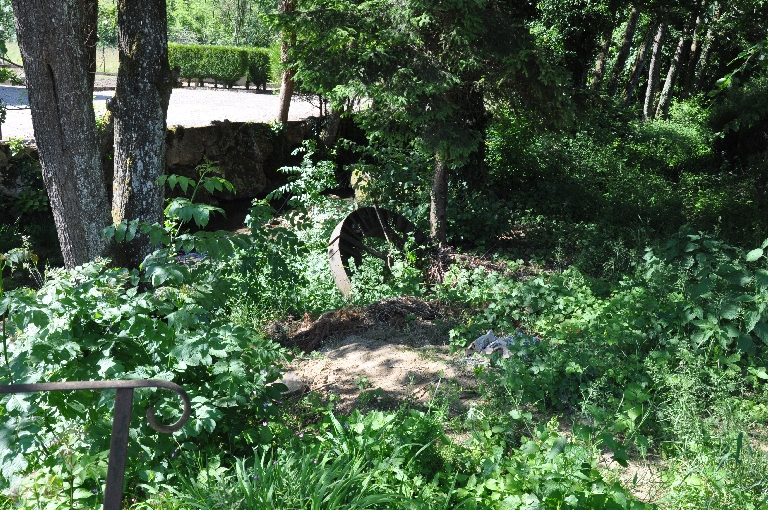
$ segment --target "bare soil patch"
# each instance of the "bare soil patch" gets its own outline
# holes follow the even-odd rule
[[[411,297],[401,297],[384,300],[364,307],[347,308],[324,314],[314,322],[307,318],[299,323],[273,325],[271,333],[282,336],[282,343],[303,351],[287,368],[305,383],[307,391],[313,392],[325,400],[335,395],[337,411],[347,414],[355,409],[394,409],[405,403],[419,406],[439,396],[457,413],[478,398],[477,381],[472,364],[463,363],[464,353],[450,353],[448,333],[462,313],[462,309]]]

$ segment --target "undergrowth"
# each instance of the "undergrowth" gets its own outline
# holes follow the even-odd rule
[[[712,151],[714,131],[693,102],[677,104],[668,122],[625,123],[616,112],[587,118],[570,134],[541,133],[512,111],[498,115],[487,144],[485,188],[463,168],[451,184],[449,233],[453,242],[480,260],[490,255],[527,275],[454,265],[442,274],[442,282],[428,281],[413,244],[388,252],[390,263],[366,257],[352,269],[354,292],[348,301],[337,292],[327,266],[327,241],[335,225],[356,206],[373,203],[394,209],[425,229],[431,159],[408,148],[343,146],[360,154],[354,169],[368,176],[354,203],[326,196],[337,172],[332,150],[307,143],[301,165],[284,170],[292,180],[265,201],[254,201],[247,222],[250,235],[190,230],[192,220],[202,229],[218,208],[194,203],[195,189],[229,189],[211,162],[203,166],[198,180],[169,175],[164,182],[192,194],[169,202],[164,223],[123,222],[104,231],[118,243],[147,234],[158,249],[137,269],[114,268],[102,259],[69,271],[51,270],[26,287],[0,286],[3,349],[0,374],[5,383],[97,379],[160,378],[180,383],[192,396],[193,416],[181,432],[169,436],[152,433],[140,415],[150,403],[166,423],[178,417],[177,403],[159,392],[136,391],[125,504],[131,508],[505,508],[764,508],[768,500],[768,454],[762,445],[767,435],[768,241],[764,241],[751,180],[716,170],[726,164]],[[277,380],[288,352],[259,333],[272,321],[303,317],[399,295],[458,303],[470,313],[447,339],[457,351],[488,330],[514,337],[508,359],[495,356],[475,369],[482,400],[449,420],[448,402],[436,396],[423,407],[412,403],[343,417],[312,395],[287,398]],[[77,392],[8,396],[2,400],[0,484],[6,508],[92,508],[102,500],[113,395]],[[0,271],[35,270],[33,242],[23,245],[21,222],[0,226],[5,236]],[[290,204],[278,217],[269,203],[280,196]],[[644,485],[638,474],[647,467],[655,478]]]

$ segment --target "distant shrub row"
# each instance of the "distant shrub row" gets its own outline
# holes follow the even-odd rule
[[[270,61],[268,49],[202,45],[193,45],[169,43],[168,48],[169,63],[172,68],[176,66],[180,67],[180,78],[185,79],[188,86],[193,79],[200,83],[206,78],[213,79],[216,84],[221,83],[230,87],[241,78],[246,77],[246,88],[252,83],[265,89],[270,75]]]

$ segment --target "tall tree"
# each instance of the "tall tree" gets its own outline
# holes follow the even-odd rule
[[[608,91],[611,96],[615,96],[617,89],[619,80],[629,56],[637,25],[637,22],[640,16],[640,11],[636,6],[632,6],[622,39],[622,40],[612,72],[608,87]]]
[[[652,120],[654,115],[655,99],[656,91],[658,87],[662,56],[662,50],[667,30],[667,24],[664,22],[660,22],[657,27],[653,43],[651,58],[649,66],[648,82],[646,88],[646,93],[644,101],[643,116],[644,121]]]
[[[292,44],[295,44],[296,37],[295,32],[286,32],[285,29],[282,33],[281,54],[281,62],[285,67],[282,72],[277,121],[281,123],[287,122],[290,104],[295,85],[294,76],[295,72],[294,68],[290,66],[286,66],[289,58],[289,50]],[[297,6],[296,0],[279,0],[279,12],[284,15],[289,15],[295,11]]]
[[[164,196],[162,186],[156,184],[158,177],[164,174],[166,122],[167,109],[174,81],[168,64],[166,12],[165,0],[132,0],[118,3],[119,49],[120,62],[115,97],[109,105],[114,117],[114,155],[115,167],[113,185],[112,218],[115,223],[135,219],[152,223],[161,220]],[[148,236],[139,236],[119,254],[119,264],[137,266],[151,250]]]
[[[655,115],[658,118],[666,118],[667,116],[672,97],[672,93],[682,64],[686,43],[690,43],[689,39],[694,21],[692,19],[685,26],[680,36],[673,55],[659,100]]]
[[[88,0],[13,0],[19,45],[23,61],[35,135],[41,162],[43,177],[49,197],[65,264],[72,267],[106,254],[107,244],[101,237],[100,232],[110,221],[106,185],[100,163],[91,87],[89,83],[90,63],[85,34]]]
[[[529,5],[495,0],[407,0],[396,3],[385,0],[302,0],[295,15],[283,17],[282,29],[297,33],[290,61],[302,86],[328,97],[339,107],[350,98],[362,99],[365,106],[355,118],[370,135],[393,143],[414,144],[421,152],[432,156],[433,168],[430,215],[431,231],[438,241],[445,242],[447,190],[450,176],[475,162],[483,143],[489,115],[484,106],[489,98],[502,98],[519,106],[550,105],[552,116],[570,111],[563,107],[567,100],[560,87],[562,76],[551,69],[537,49],[526,23],[532,13]]]
[[[628,80],[625,86],[623,97],[626,104],[630,103],[633,99],[634,94],[640,79],[644,71],[647,59],[648,49],[653,38],[655,25],[651,25],[648,29],[644,38],[637,51],[632,71]]]
[[[695,74],[696,62],[697,62],[701,52],[701,42],[700,31],[702,24],[702,14],[698,14],[696,19],[692,36],[691,45],[689,49],[686,63],[682,75],[682,93],[683,97],[690,95],[693,83],[693,79]],[[704,3],[702,2],[702,7]]]
[[[54,216],[65,265],[70,268],[109,254],[109,245],[101,236],[102,229],[111,223],[107,184],[102,169],[92,95],[92,22],[93,0],[13,0],[13,7],[26,78],[33,123],[44,179]],[[162,209],[162,195],[154,188],[154,179],[161,173],[164,152],[165,118],[171,82],[168,68],[165,37],[165,0],[133,0],[120,3],[121,62],[116,96],[111,105],[115,115],[115,175],[113,219],[159,219]],[[128,256],[121,259],[131,266],[139,265],[147,249],[146,240],[141,248],[128,248]]]

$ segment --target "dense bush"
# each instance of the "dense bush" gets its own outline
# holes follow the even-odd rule
[[[264,48],[249,48],[247,51],[246,89],[251,82],[258,87],[261,86],[266,90],[266,84],[271,78],[270,51]]]
[[[270,65],[266,49],[200,45],[190,45],[169,43],[169,62],[171,67],[180,66],[180,77],[185,78],[189,85],[194,78],[200,81],[207,78],[213,79],[217,83],[222,83],[230,86],[242,78],[259,85],[265,85],[270,75]]]

